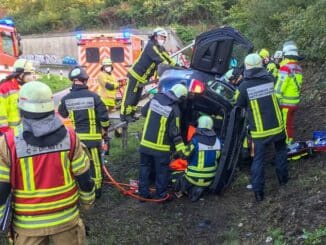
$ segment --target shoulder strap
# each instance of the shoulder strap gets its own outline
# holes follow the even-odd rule
[[[77,137],[75,132],[72,128],[68,127],[66,128],[69,134],[70,138],[71,146],[70,145],[69,158],[71,162],[73,160],[76,144],[76,137]]]
[[[13,158],[13,157],[15,154],[15,148],[16,150],[14,138],[15,137],[14,132],[11,128],[9,131],[8,131],[4,134],[5,140],[7,144],[9,151],[10,151],[11,163],[15,162]]]

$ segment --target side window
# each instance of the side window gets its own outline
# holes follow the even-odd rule
[[[229,62],[229,57],[232,50],[233,40],[231,39],[224,40],[219,40],[207,42],[198,42],[195,46],[193,54],[191,63],[191,67],[201,71],[207,72],[220,75],[224,74],[228,70]]]
[[[113,63],[123,63],[124,61],[124,48],[120,47],[114,47],[110,48],[111,59]]]
[[[89,63],[98,63],[100,59],[99,48],[86,48],[86,62]]]
[[[2,42],[2,46],[3,52],[9,55],[14,56],[14,42],[12,36],[10,32],[2,32],[1,35]]]

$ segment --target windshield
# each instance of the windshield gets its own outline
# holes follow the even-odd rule
[[[212,90],[217,94],[221,96],[227,100],[228,101],[232,103],[233,103],[234,99],[235,88],[233,86],[220,81],[216,81],[214,82],[210,82],[208,85],[211,89]]]
[[[248,48],[241,44],[235,42],[233,45],[230,62],[229,69],[238,68],[240,68],[242,65],[243,67],[244,60],[246,56],[247,54],[248,56]]]
[[[2,46],[2,48],[3,52],[11,56],[14,56],[14,41],[10,32],[1,32]]]

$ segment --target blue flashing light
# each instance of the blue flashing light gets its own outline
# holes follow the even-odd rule
[[[128,31],[124,31],[123,33],[123,37],[125,38],[129,38],[128,39],[131,37],[131,33]]]
[[[236,58],[231,58],[229,67],[230,69],[235,68],[238,66],[238,62]]]
[[[0,19],[0,24],[14,27],[15,25],[14,21],[12,19],[8,18],[2,18],[4,19]]]
[[[82,38],[82,33],[77,33],[75,36],[77,40],[81,40]]]

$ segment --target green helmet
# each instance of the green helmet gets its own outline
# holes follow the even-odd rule
[[[262,67],[262,61],[261,57],[257,54],[256,53],[252,53],[252,54],[247,55],[245,59],[245,69],[248,70],[250,69]]]
[[[177,84],[175,85],[169,90],[172,91],[177,98],[180,98],[184,96],[187,96],[188,92],[188,91],[187,87],[181,84]]]
[[[14,64],[14,70],[16,73],[33,72],[33,64],[32,62],[25,59],[17,59]]]
[[[51,90],[48,85],[38,81],[30,81],[32,82],[25,83],[20,90],[19,94],[19,98],[18,107],[22,110],[27,112],[36,113],[44,113],[54,111],[54,106],[53,95]]]
[[[104,58],[102,62],[102,66],[108,66],[112,65],[112,62],[110,58]]]
[[[210,116],[204,115],[202,116],[200,116],[198,120],[198,128],[212,129],[213,127],[213,120]]]

